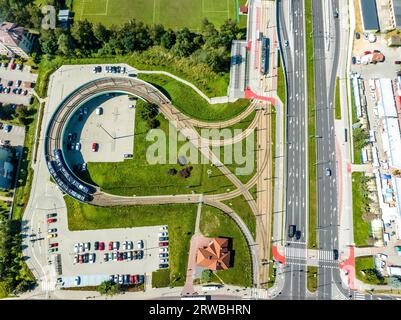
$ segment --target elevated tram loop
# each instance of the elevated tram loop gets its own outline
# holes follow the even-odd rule
[[[151,85],[138,79],[124,78],[102,78],[83,85],[66,97],[53,115],[46,131],[45,152],[45,156],[50,174],[63,192],[82,202],[89,202],[93,200],[93,195],[97,189],[93,186],[81,181],[72,171],[69,167],[64,158],[62,144],[64,131],[65,127],[69,120],[82,105],[87,102],[98,96],[110,93],[122,93],[134,95],[157,105],[170,104],[170,100],[165,97],[162,93]]]

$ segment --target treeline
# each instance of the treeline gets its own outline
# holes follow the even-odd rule
[[[165,29],[163,25],[158,24],[150,26],[135,20],[131,20],[120,26],[114,26],[107,28],[99,23],[93,24],[87,20],[75,21],[70,30],[57,29],[48,31],[42,30],[40,40],[40,49],[42,54],[78,57],[124,55],[137,51],[144,51],[153,46],[160,46],[168,50],[178,57],[191,57],[198,63],[208,64],[215,72],[227,71],[229,67],[231,42],[236,39],[241,39],[244,35],[234,20],[228,20],[218,29],[205,18],[202,22],[201,33],[195,33],[186,28],[175,31],[171,29]]]
[[[10,221],[6,215],[6,211],[0,212],[0,293],[3,297],[13,293],[14,294],[21,293],[33,288],[35,286],[36,282],[31,272],[27,267],[23,260],[23,255],[21,251],[21,244],[22,242],[20,230],[20,221],[11,220]]]

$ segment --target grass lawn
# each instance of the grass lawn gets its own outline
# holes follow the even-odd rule
[[[310,292],[314,292],[317,290],[318,282],[318,275],[317,277],[318,272],[318,268],[314,266],[308,266],[307,269],[307,287]]]
[[[384,278],[379,276],[379,274],[375,272],[374,265],[374,260],[373,256],[367,256],[365,257],[356,257],[355,260],[355,271],[357,279],[366,283],[376,285],[386,284],[388,280]]]
[[[257,135],[255,131],[254,131],[252,140],[252,134],[231,146],[233,152],[230,152],[230,147],[224,146],[226,147],[220,147],[220,161],[225,164],[228,169],[235,175],[236,175],[241,182],[245,184],[256,174],[257,166]],[[229,159],[225,159],[225,148],[227,148],[228,158]],[[231,153],[231,157],[229,156]]]
[[[146,140],[146,136],[150,128],[146,121],[141,118],[140,111],[144,108],[145,102],[138,101],[136,109],[135,123],[134,158],[123,162],[105,163],[88,163],[88,170],[81,174],[82,179],[100,186],[103,191],[113,194],[127,196],[179,194],[185,194],[193,192],[206,194],[223,193],[229,189],[233,191],[234,187],[227,177],[224,176],[219,169],[209,164],[190,164],[193,168],[190,177],[184,178],[178,173],[187,166],[176,164],[168,164],[169,155],[167,147],[166,164],[149,164],[146,155],[149,146],[155,142]],[[169,123],[160,113],[157,117],[161,124],[160,127],[164,132],[169,132]],[[175,168],[178,172],[174,177],[167,173],[170,168]],[[179,151],[184,142],[177,142],[177,149]],[[200,153],[196,150],[193,154],[198,155],[198,162],[201,161]],[[172,144],[166,135],[167,145]],[[208,168],[212,171],[209,177],[208,173]],[[177,155],[173,160],[177,163]],[[110,176],[110,172],[115,173]]]
[[[178,0],[174,1],[162,0],[122,0],[118,1],[108,0],[73,0],[73,9],[76,20],[88,19],[93,22],[100,22],[108,26],[121,24],[131,19],[136,19],[148,24],[162,24],[166,27],[175,29],[187,27],[193,30],[199,30],[201,25],[201,20],[205,18],[219,26],[229,18],[237,20],[236,0]]]
[[[251,233],[254,239],[256,239],[256,218],[251,209],[249,205],[243,195],[240,196],[229,200],[224,201],[224,203],[232,208],[241,218],[247,226]]]
[[[285,80],[284,71],[281,58],[280,56],[278,69],[277,76],[278,77],[277,84],[277,94],[280,99],[285,106],[286,102],[286,91]]]
[[[34,142],[34,138],[36,126],[37,117],[36,116],[39,104],[35,99],[34,103],[30,108],[29,124],[25,127],[25,136],[24,145],[22,150],[22,154],[21,165],[16,187],[13,212],[13,220],[20,220],[22,216],[29,199],[31,189],[33,174],[33,170],[30,165],[32,158],[32,150]]]
[[[248,107],[250,100],[240,99],[233,103],[214,104],[212,105],[208,103],[192,89],[184,84],[173,79],[167,76],[159,75],[140,74],[139,78],[154,85],[167,95],[170,99],[175,107],[185,114],[195,119],[213,122],[221,121],[230,119],[243,112]]]
[[[335,102],[335,119],[341,120],[341,111],[340,94],[340,90],[339,77],[337,77],[336,82]]]
[[[197,207],[196,205],[188,204],[166,205],[128,206],[104,207],[97,207],[81,203],[69,197],[65,197],[68,213],[68,222],[69,230],[73,231],[78,230],[86,230],[136,227],[168,224],[169,232],[169,240],[170,280],[174,276],[178,279],[174,283],[175,286],[183,285],[185,281],[190,239],[194,231]]]
[[[315,136],[315,110],[314,112],[315,105],[314,82],[314,63],[313,59],[314,53],[312,33],[313,28],[312,25],[312,0],[305,0],[305,18],[306,28],[305,32],[306,38],[306,47],[307,67],[307,77],[308,99],[308,136]],[[308,247],[313,248],[316,243],[316,235],[317,211],[316,207],[317,203],[317,178],[316,167],[314,164],[316,161],[316,143],[315,139],[309,139],[308,143],[309,169],[309,230]]]
[[[364,200],[362,195],[360,191],[361,183],[361,179],[363,176],[363,172],[353,172],[352,175],[352,193],[353,215],[354,237],[354,241],[356,246],[364,246],[369,245],[365,242],[370,238],[370,224],[364,221],[362,217],[363,213],[362,209],[363,205],[362,205]]]
[[[200,229],[203,235],[210,237],[227,237],[232,239],[232,267],[227,270],[221,270],[217,271],[217,275],[227,284],[231,284],[246,287],[250,287],[252,284],[252,274],[251,259],[247,243],[241,231],[234,221],[228,216],[219,210],[209,206],[203,206],[202,209],[200,224]]]
[[[162,269],[160,270],[154,271],[152,274],[152,288],[157,288],[168,287],[170,284],[170,274],[169,269]]]

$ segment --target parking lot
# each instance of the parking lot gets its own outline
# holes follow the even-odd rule
[[[25,128],[21,126],[12,125],[11,131],[7,133],[4,129],[4,122],[2,126],[0,123],[0,140],[9,140],[11,145],[15,147],[23,147],[25,135]]]
[[[49,241],[51,243],[58,243],[58,249],[57,253],[61,255],[62,271],[63,276],[107,275],[118,274],[138,274],[151,273],[159,268],[159,247],[158,234],[161,226],[146,227],[81,231],[68,232],[68,237],[54,238]],[[138,250],[136,246],[139,240],[143,240],[143,258],[134,260],[110,261],[104,262],[104,253],[121,252],[125,252]],[[85,253],[95,254],[95,259],[93,263],[74,263],[74,256],[78,254],[87,254]],[[78,253],[74,252],[74,244],[90,242],[90,250]],[[110,241],[120,241],[120,246],[118,250],[109,250],[108,245]],[[122,245],[123,241],[132,241],[134,246],[133,250],[123,250]],[[94,245],[95,241],[104,242],[105,246],[104,250],[94,250]],[[48,228],[53,228],[53,224],[49,224]]]
[[[130,101],[127,94],[116,94],[114,95],[102,95],[88,102],[72,117],[65,130],[63,144],[65,153],[70,164],[81,164],[84,162],[118,162],[124,160],[124,154],[133,154],[134,140],[135,108],[128,108],[136,101]],[[73,141],[68,140],[68,133],[76,133],[77,138]],[[81,145],[81,150],[74,150],[74,146],[79,141]],[[96,143],[96,151],[93,151],[93,144]],[[97,112],[98,107],[101,111]]]
[[[0,66],[0,83],[2,88],[0,95],[0,102],[4,104],[18,104],[29,105],[31,100],[31,95],[32,89],[37,78],[37,74],[30,73],[30,67],[24,66],[22,70],[12,69],[10,68],[11,64],[8,64],[8,67]],[[4,93],[3,89],[8,87],[10,89],[8,93]],[[14,89],[22,89],[16,92],[13,92]],[[17,84],[17,81],[20,81],[20,84]]]

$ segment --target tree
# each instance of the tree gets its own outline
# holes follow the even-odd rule
[[[158,106],[154,104],[147,103],[140,111],[140,115],[142,119],[150,121],[151,120],[157,116],[159,112],[158,110]]]
[[[176,41],[176,35],[174,31],[170,29],[166,32],[165,32],[161,38],[160,42],[161,46],[162,46],[167,49],[171,49],[175,43]]]
[[[220,39],[218,30],[215,28],[214,24],[210,22],[207,18],[202,19],[201,31],[202,33],[204,38],[205,44],[206,47],[213,48],[220,46]]]
[[[59,37],[57,42],[58,46],[58,52],[66,56],[68,56],[71,54],[73,45],[73,42],[69,34],[61,34]]]
[[[175,54],[182,57],[191,55],[192,53],[200,47],[200,39],[196,37],[197,35],[192,32],[187,28],[184,28],[177,32],[176,37],[176,41],[172,49]]]
[[[244,35],[239,28],[237,22],[231,19],[229,19],[221,26],[219,34],[220,41],[220,45],[225,46],[228,50],[229,48],[230,50],[232,41],[241,39]]]
[[[99,43],[95,36],[93,31],[93,27],[92,23],[85,19],[86,20],[81,20],[75,21],[71,28],[71,35],[81,49],[88,52],[93,50],[99,47]]]
[[[158,128],[160,125],[160,121],[157,119],[154,118],[150,120],[149,123],[150,128],[153,129]]]
[[[201,277],[202,281],[206,282],[210,282],[212,278],[213,274],[212,270],[206,269],[202,271]]]
[[[107,295],[111,296],[117,294],[121,291],[121,288],[119,284],[113,283],[115,282],[108,280],[110,281],[105,281],[101,283],[98,287],[98,292],[103,295]]]
[[[161,44],[161,40],[163,36],[166,32],[163,25],[159,24],[155,24],[151,26],[149,30],[150,37],[152,41],[153,45],[159,45]]]
[[[39,39],[39,42],[41,46],[41,51],[46,54],[53,55],[56,53],[58,47],[57,42],[57,38],[54,32],[54,30],[46,30],[48,31],[43,30]]]
[[[97,23],[93,25],[93,33],[95,37],[100,43],[104,43],[104,44],[108,42],[110,38],[110,36],[112,32],[109,30],[103,25],[99,23]]]

